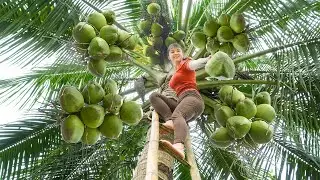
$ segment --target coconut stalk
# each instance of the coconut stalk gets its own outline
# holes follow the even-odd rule
[[[251,84],[264,84],[277,85],[277,82],[272,81],[258,80],[223,80],[219,81],[203,81],[197,82],[197,87],[200,89],[204,89],[211,88],[216,86],[227,85],[234,85]]]
[[[273,52],[279,51],[289,47],[298,46],[296,45],[301,45],[305,44],[309,42],[316,41],[320,40],[320,38],[317,38],[308,40],[304,41],[301,41],[293,43],[280,46],[272,48],[252,54],[248,55],[245,55],[234,59],[234,63],[237,64],[251,59],[263,55]]]
[[[159,140],[159,118],[158,114],[154,111],[152,113],[152,118],[151,133],[149,143],[148,153],[147,160],[146,176],[146,180],[158,180],[158,158]]]
[[[207,105],[212,108],[215,108],[218,104],[219,106],[220,102],[214,99],[212,99],[208,97],[205,95],[201,94],[202,97],[205,104],[206,105]]]
[[[178,30],[181,29],[182,25],[182,18],[183,4],[183,0],[179,0],[178,5],[179,9],[178,7],[178,16],[177,21],[178,19],[177,28]]]
[[[188,37],[188,33],[189,19],[190,14],[191,10],[192,0],[188,0],[188,2],[186,12],[184,19],[184,21],[185,22],[181,23],[181,29],[186,33],[186,37]]]
[[[189,163],[191,167],[190,166],[190,171],[191,179],[196,180],[201,179],[201,178],[198,167],[197,166],[197,165],[193,151],[192,146],[190,134],[189,129],[188,131],[185,144],[186,148],[186,154],[188,162]]]

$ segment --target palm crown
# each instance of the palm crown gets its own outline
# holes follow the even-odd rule
[[[316,179],[320,173],[319,118],[320,87],[319,82],[320,28],[320,5],[319,1],[292,0],[280,1],[272,0],[246,1],[242,0],[232,1],[214,1],[204,0],[190,1],[175,0],[171,1],[158,1],[167,20],[173,30],[183,29],[186,33],[187,53],[195,58],[202,56],[201,50],[195,49],[191,43],[191,35],[202,27],[206,20],[212,17],[217,17],[222,13],[232,14],[236,12],[243,13],[249,25],[247,31],[251,40],[250,50],[244,54],[239,53],[234,56],[234,62],[237,66],[237,79],[228,81],[209,81],[201,78],[204,70],[198,71],[198,84],[207,104],[213,103],[215,87],[227,84],[234,84],[242,91],[250,95],[265,90],[271,92],[272,104],[277,113],[274,138],[271,142],[254,150],[239,146],[226,149],[217,148],[209,138],[215,127],[206,122],[207,116],[202,115],[197,123],[191,126],[192,138],[199,169],[203,179],[243,179],[255,177],[262,180],[266,177],[273,179]],[[28,113],[18,121],[0,127],[0,157],[1,177],[9,179],[20,178],[47,178],[68,179],[79,178],[130,179],[137,162],[137,158],[145,143],[145,134],[148,128],[144,121],[133,127],[126,127],[118,140],[102,140],[92,146],[66,144],[62,141],[57,120],[64,116],[56,108],[56,101],[59,89],[67,83],[80,87],[95,78],[86,71],[85,57],[73,48],[72,29],[80,21],[84,21],[88,14],[103,9],[111,9],[117,14],[116,25],[133,33],[138,33],[137,22],[146,16],[146,5],[151,2],[135,0],[98,1],[92,0],[70,1],[39,1],[21,0],[17,2],[5,1],[0,4],[1,54],[9,56],[0,62],[26,68],[32,68],[29,74],[19,77],[0,80],[1,95],[0,101],[7,104],[16,103],[19,107],[29,109]],[[142,54],[142,48],[138,46],[134,51],[127,53],[131,60],[108,64],[105,77],[95,79],[101,82],[108,78],[113,78],[119,83],[122,94],[136,99],[131,83],[142,75],[147,75],[158,82],[162,83],[165,72],[147,67],[148,61]],[[177,179],[188,179],[188,170],[182,166],[178,166],[173,173]],[[156,89],[157,85],[151,83],[146,88],[147,92]],[[40,109],[34,109],[34,104],[41,101]],[[147,111],[150,105],[147,101],[142,107]]]

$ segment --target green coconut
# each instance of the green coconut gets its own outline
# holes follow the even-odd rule
[[[254,101],[255,99],[255,102],[257,105],[262,104],[271,104],[271,98],[269,93],[265,91],[263,92],[261,92],[256,95]]]
[[[138,36],[136,35],[132,35],[129,37],[129,41],[127,42],[128,44],[126,48],[126,49],[130,50],[134,50],[138,42]]]
[[[88,16],[87,21],[90,24],[98,31],[100,31],[101,28],[107,24],[106,18],[105,18],[103,14],[98,12],[93,12],[95,13],[92,13]]]
[[[105,97],[105,92],[101,85],[99,83],[92,81],[91,81],[83,88],[82,92],[83,98],[84,96],[84,101],[88,104],[94,104],[98,103],[103,100],[104,95]]]
[[[255,104],[250,98],[246,98],[246,99],[239,101],[236,105],[236,114],[240,116],[243,116],[249,119],[250,119],[256,115],[257,109],[256,105]]]
[[[217,33],[217,37],[220,42],[231,42],[234,37],[234,34],[232,30],[229,26],[222,26],[218,29]]]
[[[103,12],[102,13],[104,16],[108,25],[111,25],[115,22],[116,16],[114,12],[115,11],[110,10],[106,10]]]
[[[114,80],[110,79],[107,79],[104,84],[104,88],[105,92],[106,95],[111,93],[112,94],[118,94],[119,89],[118,88],[117,84]]]
[[[217,121],[219,125],[225,127],[226,125],[227,120],[231,117],[235,115],[233,110],[230,107],[226,106],[222,106],[217,110],[216,110],[214,114]]]
[[[139,104],[134,101],[127,101],[126,103],[125,101],[121,107],[120,112],[120,118],[121,120],[129,125],[136,125],[141,120],[143,115],[143,111],[140,104]]]
[[[231,57],[234,51],[234,47],[233,47],[232,43],[226,42],[227,43],[222,43],[219,48],[219,51],[225,52],[227,54]]]
[[[150,57],[154,55],[155,55],[156,52],[153,46],[150,46],[148,45],[144,47],[143,54],[148,57]]]
[[[161,60],[161,58],[159,54],[155,54],[151,56],[150,55],[149,59],[152,65],[160,64]]]
[[[105,108],[105,112],[107,113],[118,114],[123,103],[123,100],[121,96],[117,94],[111,94],[111,93],[104,96],[103,103],[103,107]]]
[[[220,26],[214,19],[209,19],[211,20],[207,20],[204,24],[203,29],[204,34],[209,37],[215,37],[217,34],[217,32]]]
[[[114,62],[119,61],[123,59],[123,55],[122,57],[123,54],[121,48],[119,48],[119,47],[115,45],[112,45],[108,48],[110,49],[110,53],[106,58],[105,60],[108,62]]]
[[[200,32],[196,32],[192,35],[191,40],[191,42],[193,45],[194,46],[197,48],[198,48],[202,49],[206,47],[207,39],[206,35],[204,33]]]
[[[219,49],[220,45],[219,41],[215,40],[217,39],[212,38],[208,38],[207,40],[206,47],[207,51],[211,53],[211,54],[215,54]]]
[[[118,38],[118,30],[115,26],[111,25],[105,25],[107,26],[103,26],[100,30],[100,37],[106,41],[109,45],[114,44],[117,42]]]
[[[81,93],[75,87],[69,86],[63,86],[60,91],[59,96],[59,101],[62,109],[68,113],[72,113],[79,112],[84,105],[84,99]]]
[[[225,14],[221,14],[218,19],[218,24],[220,24],[222,26],[229,26],[230,16],[231,15]]]
[[[256,118],[260,118],[267,122],[268,123],[269,123],[273,122],[276,117],[276,113],[274,109],[271,105],[267,104],[259,104],[257,107],[257,112],[255,116]]]
[[[174,32],[172,36],[176,41],[180,41],[184,39],[186,34],[185,33],[185,32],[181,30],[178,30]]]
[[[161,48],[163,45],[163,41],[162,37],[152,37],[150,38],[149,39],[149,43],[154,46],[154,48],[158,49],[162,49]]]
[[[219,95],[220,100],[232,107],[233,107],[240,101],[244,100],[245,98],[244,94],[235,88],[231,86],[227,85],[223,86],[222,87],[219,91],[218,95]]]
[[[184,52],[186,48],[186,47],[185,43],[183,42],[185,41],[180,40],[182,41],[178,41],[178,43],[181,47]]]
[[[228,131],[228,134],[232,137],[236,139],[240,139],[244,137],[249,131],[251,127],[251,121],[246,118],[242,116],[233,116],[228,119],[226,123],[226,127]]]
[[[165,40],[165,43],[166,47],[170,47],[168,46],[172,44],[172,43],[176,43],[177,41],[173,38],[168,36]]]
[[[100,137],[100,133],[101,135],[100,131],[96,128],[92,128],[86,127],[84,130],[84,131],[83,135],[81,139],[84,144],[91,145],[95,144],[99,139]]]
[[[104,112],[104,108],[101,106],[96,104],[91,104],[81,109],[80,115],[81,119],[85,125],[91,128],[95,128],[99,127],[102,123],[104,118],[105,113]]]
[[[103,58],[109,55],[110,53],[110,51],[108,43],[103,39],[99,37],[95,37],[90,43],[88,49],[88,51],[89,55],[95,58]]]
[[[123,48],[127,48],[129,45],[129,40],[131,36],[128,32],[124,31],[125,30],[118,29],[118,41],[116,42],[119,47]]]
[[[77,42],[82,43],[90,43],[92,39],[96,37],[96,34],[94,28],[90,25],[84,22],[79,22],[74,28],[72,32],[73,37]]]
[[[235,75],[235,66],[233,61],[226,53],[219,51],[212,55],[212,56],[210,60],[209,59],[205,66],[205,71],[212,77],[218,79],[233,79],[233,78]]]
[[[151,15],[158,15],[156,14],[160,13],[161,9],[160,5],[156,3],[150,3],[147,7],[147,12]]]
[[[151,25],[152,27],[152,22],[151,22],[148,20],[142,20],[144,21],[140,21],[139,26],[140,31],[148,35],[149,33],[150,35]]]
[[[225,103],[232,107],[235,107],[238,102],[241,101],[245,99],[245,95],[240,91],[236,89],[235,90],[228,94],[226,96],[224,100]]]
[[[251,128],[249,132],[249,134],[252,139],[255,143],[262,144],[268,143],[272,138],[273,136],[273,127],[269,125],[269,124],[264,121],[255,121],[251,123]]]
[[[228,85],[225,85],[221,87],[218,93],[219,99],[223,102],[224,102],[228,94],[233,93],[231,92],[237,89],[232,86]]]
[[[239,33],[243,32],[245,29],[245,20],[242,14],[238,13],[236,13],[232,15],[230,19],[230,26],[234,32]]]
[[[248,51],[250,42],[249,41],[248,37],[245,33],[241,33],[241,34],[236,35],[232,41],[232,43],[235,49],[238,50],[238,51],[243,53]]]
[[[105,114],[104,120],[100,127],[98,128],[102,135],[106,136],[107,138],[116,139],[120,136],[121,133],[123,128],[123,124],[121,120],[118,116],[109,114],[107,114],[106,116]]]
[[[214,131],[211,137],[212,139],[218,147],[220,147],[225,148],[229,146],[233,143],[234,139],[228,134],[228,132],[227,128],[223,127],[218,128],[216,131]]]
[[[153,23],[151,27],[151,33],[154,37],[158,37],[162,35],[161,34],[163,33],[163,26],[158,23]]]
[[[106,66],[107,62],[103,59],[90,59],[87,65],[88,69],[91,74],[95,76],[100,77],[104,76],[104,75],[106,71]]]
[[[65,119],[64,119],[61,125],[61,131],[62,137],[65,142],[72,143],[76,143],[80,141],[82,136],[84,132],[84,125],[80,119],[75,115],[70,115]]]

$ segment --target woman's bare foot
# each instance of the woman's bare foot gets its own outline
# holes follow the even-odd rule
[[[163,124],[164,126],[170,129],[174,130],[174,125],[172,120],[169,120],[164,123]]]
[[[160,140],[161,143],[172,152],[177,156],[181,158],[181,159],[185,159],[184,146],[182,143],[178,143],[172,144],[168,141],[166,140]]]
[[[164,135],[170,133],[168,134],[173,133],[174,129],[173,121],[172,120],[168,120],[170,121],[166,121],[165,123],[160,124],[160,128],[159,130],[160,134]]]

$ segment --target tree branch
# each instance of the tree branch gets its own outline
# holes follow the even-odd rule
[[[177,28],[178,30],[181,29],[182,25],[182,19],[183,5],[183,0],[179,0],[178,5],[179,9],[178,7],[178,15],[177,19],[178,21],[177,25],[178,27]]]
[[[258,52],[253,54],[247,55],[242,56],[235,59],[234,58],[234,63],[237,64],[251,59],[263,55],[273,52],[274,52],[285,49],[286,48],[295,46],[304,44],[309,43],[313,41],[317,41],[320,40],[320,38],[316,38],[314,39],[310,39],[305,41],[301,41],[293,43],[280,46],[272,48],[262,51]]]
[[[264,84],[277,85],[277,82],[272,81],[258,80],[222,80],[220,81],[203,81],[197,82],[197,87],[200,89],[212,88],[212,87],[224,85],[234,85],[251,84]]]

